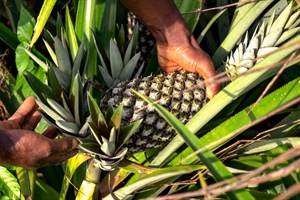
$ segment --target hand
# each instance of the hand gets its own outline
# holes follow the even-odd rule
[[[8,120],[0,122],[0,163],[10,165],[19,166],[30,169],[37,169],[37,168],[49,165],[57,165],[69,158],[77,154],[77,149],[78,142],[76,139],[67,137],[59,139],[54,139],[56,136],[56,129],[53,127],[49,127],[42,135],[38,134],[33,131],[41,117],[37,110],[34,97],[28,97],[23,103],[17,111]]]
[[[219,84],[216,80],[214,66],[210,58],[199,46],[184,21],[173,0],[121,0],[121,2],[141,20],[149,29],[155,38],[157,43],[159,63],[162,69],[167,72],[185,70],[199,73],[204,77],[207,88],[207,97],[212,98],[219,90]]]
[[[170,38],[168,44],[157,44],[158,55],[158,59],[161,69],[166,72],[179,71],[184,70],[192,72],[196,72],[200,74],[204,77],[206,86],[206,92],[209,99],[210,99],[219,92],[220,86],[216,79],[215,75],[214,65],[212,61],[208,55],[200,48],[193,36],[189,36],[189,40],[184,40],[186,37],[186,35],[180,36],[177,34],[172,36],[175,42],[171,42]],[[175,37],[183,39],[181,40],[175,39]]]

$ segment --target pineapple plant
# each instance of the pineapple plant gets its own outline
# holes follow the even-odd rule
[[[300,11],[293,12],[292,9],[293,2],[291,2],[277,17],[274,11],[268,22],[261,22],[261,25],[258,25],[255,30],[251,39],[249,41],[249,35],[247,32],[244,39],[238,46],[234,52],[232,52],[225,62],[224,66],[228,76],[231,77],[242,74],[251,68],[256,63],[260,61],[267,55],[271,53],[279,48],[278,46],[289,39],[296,34],[299,33],[300,27],[298,26],[300,23],[299,14],[300,16]]]

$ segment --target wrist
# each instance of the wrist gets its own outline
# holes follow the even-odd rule
[[[182,20],[179,20],[175,21],[171,24],[162,28],[149,28],[155,38],[158,45],[174,45],[179,44],[181,45],[185,43],[189,43],[192,35],[190,31],[185,23],[182,18]]]

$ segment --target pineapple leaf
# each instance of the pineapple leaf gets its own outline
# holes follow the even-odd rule
[[[132,37],[133,38],[131,38],[125,53],[124,58],[124,64],[127,64],[131,58],[132,58],[136,51],[137,42],[138,36],[138,24],[136,24],[133,30]]]
[[[23,74],[25,78],[28,83],[37,96],[41,101],[46,102],[46,100],[44,96],[44,94],[49,97],[52,97],[52,91],[50,87],[41,82],[41,81],[28,71],[27,72]]]
[[[283,29],[283,26],[284,28],[287,22],[290,17],[292,10],[292,6],[293,2],[291,2],[281,13],[272,24],[272,26],[270,30],[270,34],[271,33],[278,30]]]
[[[72,75],[71,74],[71,62],[70,60],[68,51],[67,51],[62,42],[62,41],[59,40],[58,37],[55,37],[55,50],[57,58],[58,66],[59,69],[68,76]]]
[[[91,130],[92,134],[94,138],[98,143],[100,145],[102,145],[102,141],[100,139],[99,131],[97,127],[92,123],[88,122],[88,124]]]
[[[117,131],[119,131],[121,126],[122,114],[123,108],[123,104],[120,104],[116,109],[113,114],[108,124],[109,128],[113,129],[111,128],[115,127]]]
[[[58,65],[57,58],[55,52],[54,51],[46,40],[43,40],[47,50],[50,55],[52,59],[52,60],[57,67]]]
[[[107,110],[106,109],[105,120],[108,125],[114,113],[114,111],[113,107],[109,104]]]
[[[299,16],[300,14],[300,10],[297,11],[290,16],[289,19],[284,28],[287,29],[295,28],[300,22]]]
[[[70,45],[70,51],[72,58],[72,60],[74,60],[76,56],[78,50],[78,46],[77,39],[73,23],[72,22],[68,6],[66,6],[65,19],[66,33],[68,41],[69,47]]]
[[[80,127],[82,123],[82,114],[83,114],[82,110],[83,102],[83,87],[81,77],[80,78],[79,74],[76,74],[73,81],[72,86],[71,93],[70,91],[71,97],[71,103],[73,106],[73,110],[76,124],[77,123]]]
[[[140,52],[138,53],[127,63],[122,71],[122,73],[120,75],[120,80],[123,81],[124,81],[128,80],[128,76],[130,78],[132,75],[136,65],[140,57]]]
[[[48,65],[44,62],[41,60],[36,56],[28,50],[24,48],[23,49],[34,61],[46,71],[48,70]]]
[[[64,73],[63,72],[58,69],[60,68],[49,66],[52,67],[60,84],[61,84],[63,89],[67,92],[69,89],[69,76]]]
[[[299,33],[300,29],[300,27],[298,27],[285,31],[277,41],[274,46],[278,46],[282,43],[286,41],[288,39],[295,35],[297,33]]]
[[[56,121],[58,120],[63,121],[64,121],[63,117],[62,117],[57,113],[54,111],[41,101],[40,100],[36,100],[36,103],[40,106],[42,110],[46,113],[53,119]]]
[[[73,122],[70,122],[62,120],[56,120],[55,122],[60,129],[62,129],[67,132],[75,135],[78,136],[78,131],[79,133],[80,127],[78,126],[79,125]]]
[[[99,66],[99,69],[104,80],[107,86],[114,86],[114,80],[109,73],[104,67]]]
[[[51,108],[62,116],[65,121],[70,122],[74,122],[74,118],[70,112],[68,111],[58,103],[55,100],[47,98],[47,102]]]
[[[122,47],[126,46],[125,45],[125,40],[126,42],[125,35],[125,31],[123,25],[124,24],[122,24],[118,34],[117,40],[117,44],[121,46]]]
[[[128,151],[128,148],[122,148],[122,149],[117,151],[117,154],[113,157],[116,159],[124,158],[126,155]]]
[[[78,148],[84,151],[85,152],[89,153],[93,155],[95,154],[99,154],[101,153],[100,146],[95,142],[84,142],[86,143],[79,144]]]
[[[110,41],[110,55],[111,71],[112,77],[114,80],[118,78],[119,78],[120,75],[123,69],[123,63],[121,55],[119,50],[116,44],[112,38]]]
[[[49,67],[49,69],[47,75],[48,84],[52,89],[53,97],[57,102],[61,104],[62,102],[61,98],[60,98],[63,91],[62,87],[58,80],[54,71],[53,67]]]
[[[85,122],[84,124],[78,132],[78,135],[81,137],[87,137],[89,133],[88,130],[89,132],[89,126],[88,122]]]
[[[117,135],[118,137],[117,133],[118,135],[116,128],[114,127],[110,130],[109,141],[110,142],[111,142],[115,144],[116,143]]]
[[[84,55],[84,50],[86,43],[86,38],[85,38],[80,45],[78,50],[77,53],[77,54],[74,60],[72,72],[72,79],[74,79],[75,75],[78,73],[84,73],[84,70],[81,69],[83,57]]]
[[[91,119],[93,124],[97,125],[98,123],[98,115],[103,115],[97,103],[90,93],[88,91],[88,106],[90,114]],[[104,118],[103,116],[102,118]]]
[[[61,93],[62,102],[65,109],[70,113],[72,113],[69,107],[70,103],[69,104],[69,100],[66,96],[65,93]]]
[[[143,120],[139,120],[137,121],[136,121],[126,126],[122,127],[121,126],[120,132],[117,143],[117,147],[120,148],[124,145],[135,132],[138,128],[140,125],[142,121]]]
[[[104,69],[106,69],[107,72],[108,70],[105,60],[104,62],[104,59],[98,45],[97,44],[96,37],[95,39],[95,34],[93,33],[92,35],[93,39],[96,49],[96,50],[101,62],[101,66],[102,65]],[[106,56],[105,53],[102,54],[105,56]],[[102,51],[104,52],[104,50]]]
[[[114,143],[107,140],[104,140],[103,143],[100,148],[103,152],[105,154],[111,157],[114,156],[115,151],[116,149],[116,147]]]

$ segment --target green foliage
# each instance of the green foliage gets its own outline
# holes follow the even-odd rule
[[[20,189],[20,185],[19,185],[17,180],[5,167],[1,166],[0,167],[0,190],[7,198],[15,200],[20,199],[20,193],[21,195]]]
[[[129,41],[125,35],[125,24],[115,24],[121,21],[118,17],[123,15],[117,1],[89,1],[79,0],[67,6],[65,10],[60,10],[64,15],[64,23],[60,16],[55,17],[55,4],[62,7],[66,1],[47,0],[41,7],[18,7],[10,3],[12,9],[6,11],[12,25],[11,30],[0,22],[0,39],[16,51],[17,80],[14,86],[15,94],[23,98],[33,94],[31,87],[39,99],[38,103],[43,110],[42,115],[67,135],[83,137],[80,147],[89,154],[79,154],[60,166],[39,170],[42,179],[37,179],[21,169],[17,175],[18,180],[23,182],[19,185],[16,178],[5,168],[1,167],[0,187],[1,199],[20,199],[20,193],[39,199],[67,199],[74,198],[75,194],[72,183],[81,188],[77,199],[85,198],[89,195],[94,196],[99,190],[103,198],[112,199],[116,196],[120,198],[151,198],[159,195],[187,193],[193,190],[210,189],[211,185],[231,177],[233,182],[239,181],[239,174],[248,173],[276,159],[279,155],[299,146],[299,109],[287,104],[299,98],[299,56],[286,64],[292,76],[285,72],[280,77],[281,82],[277,82],[268,95],[255,104],[257,98],[279,69],[272,66],[284,61],[299,48],[299,33],[279,46],[278,50],[267,56],[260,62],[255,64],[248,74],[242,75],[230,83],[184,126],[176,119],[158,105],[154,105],[179,134],[165,147],[131,155],[125,155],[127,151],[121,151],[122,147],[139,123],[120,128],[121,106],[114,115],[112,109],[102,114],[97,103],[101,97],[101,92],[95,89],[89,89],[86,80],[96,80],[100,82],[108,82],[112,85],[116,78],[122,77],[117,82],[126,79],[132,74],[138,56],[132,58],[137,37]],[[282,10],[287,4],[286,0],[274,1],[257,1],[215,12],[202,13],[199,22],[199,14],[184,14],[201,8],[203,2],[199,0],[195,1],[175,1],[188,25],[198,37],[198,42],[207,42],[214,45],[206,45],[207,52],[212,52],[215,65],[219,67],[247,31],[252,34],[257,22],[263,17],[268,20],[267,15],[275,10]],[[281,179],[270,180],[266,183],[259,183],[254,187],[226,192],[233,199],[270,199],[285,192],[289,188],[299,182],[299,176],[295,171]],[[294,159],[282,161],[278,166],[268,168],[262,175],[277,171],[293,163]],[[268,137],[261,139],[254,138],[255,143],[247,144],[244,139],[253,139],[251,133],[257,134],[270,128]],[[156,54],[154,53],[146,69],[146,73],[154,73],[157,66]],[[38,39],[48,18],[47,29],[43,36],[48,55]],[[260,129],[253,126],[259,122],[266,126],[271,123],[271,126]],[[190,187],[183,187],[179,184],[188,180]],[[277,123],[264,120],[272,115]],[[212,6],[227,4],[227,1],[219,1]],[[40,13],[36,23],[31,15]],[[59,182],[50,178],[60,174]],[[243,139],[239,146],[234,145],[239,139]],[[207,28],[198,28],[208,22]],[[101,172],[109,166],[110,172]],[[299,8],[294,2],[293,11]],[[92,134],[92,139],[85,138],[88,134]],[[119,47],[128,47],[128,52]],[[196,174],[196,182],[191,181]],[[86,112],[89,107],[90,118]],[[119,136],[118,131],[126,133]],[[84,178],[77,174],[86,174]],[[62,180],[62,188],[58,187]]]

